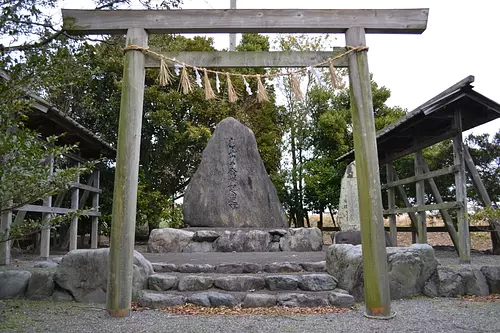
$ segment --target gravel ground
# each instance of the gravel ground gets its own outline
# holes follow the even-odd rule
[[[128,318],[109,318],[101,307],[70,303],[35,302],[21,301],[8,301],[0,302],[0,332],[172,332],[215,332],[219,333],[230,332],[350,332],[434,332],[500,332],[500,302],[490,303],[469,302],[457,299],[442,299],[417,298],[412,300],[392,301],[392,308],[396,313],[395,318],[390,320],[377,320],[364,318],[364,306],[359,304],[355,310],[341,314],[315,315],[299,315],[265,316],[259,315],[237,316],[176,316],[163,312],[150,310],[135,312]]]

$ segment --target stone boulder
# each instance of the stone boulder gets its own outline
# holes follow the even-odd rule
[[[225,230],[215,242],[215,247],[217,252],[266,252],[271,242],[271,236],[268,232],[260,230],[237,230],[235,231]]]
[[[331,236],[333,244],[345,244],[358,245],[362,244],[361,237],[361,231],[350,230],[344,231],[333,232]],[[389,232],[384,232],[385,236],[385,241],[386,247],[393,247],[393,242],[391,236]]]
[[[6,271],[0,271],[0,300],[5,299],[20,298],[24,297],[28,288],[29,282],[32,275],[29,271],[15,270],[8,270]]]
[[[55,290],[54,275],[54,271],[36,270],[38,271],[33,271],[30,279],[26,294],[26,298],[32,300],[40,300],[48,298],[52,296]]]
[[[482,272],[477,268],[470,266],[452,266],[448,267],[439,267],[437,271],[425,285],[424,294],[430,297],[460,297],[464,295],[470,295],[485,296],[489,294],[489,289],[487,281]]]
[[[109,249],[93,249],[91,250],[75,250],[70,252],[64,256],[54,276],[54,280],[57,285],[71,294],[77,302],[87,302],[104,303],[106,300]],[[151,263],[144,258],[139,252],[134,251],[133,272],[133,297],[137,298],[142,290],[148,288],[148,277],[154,273]]]
[[[387,248],[387,256],[388,274],[391,298],[394,299],[406,298],[423,293],[426,281],[435,273],[438,263],[434,255],[434,251],[431,246],[424,244],[414,244],[408,247]],[[347,291],[358,301],[364,300],[364,282],[362,252],[361,245],[356,246],[345,244],[338,244],[329,247],[326,258],[327,272],[338,280],[338,287]]]
[[[321,251],[323,246],[323,239],[321,229],[314,227],[312,228],[290,228],[286,234],[280,239],[280,247],[282,251],[304,252],[313,251]]]
[[[184,230],[171,228],[165,228],[163,229],[153,229],[150,234],[147,248],[148,252],[155,253],[182,252],[188,245],[192,240],[195,233],[191,231]]]
[[[251,130],[233,118],[226,118],[217,125],[216,129],[203,153],[201,163],[192,178],[185,192],[183,207],[183,214],[185,223],[193,227],[286,227],[287,223],[283,208],[278,198],[276,190],[269,177],[259,154],[255,137]]]
[[[497,267],[491,266],[485,266],[481,268],[481,271],[485,277],[488,285],[489,287],[490,293],[500,294],[500,268],[498,265]]]

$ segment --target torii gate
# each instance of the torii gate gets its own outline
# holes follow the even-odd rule
[[[116,10],[110,11],[88,10],[63,10],[64,28],[69,34],[127,34],[126,44],[148,47],[148,34],[199,33],[345,33],[347,45],[353,47],[366,46],[365,33],[408,34],[420,34],[426,29],[429,9],[380,9],[358,10],[313,9],[309,10],[296,9],[166,10]],[[132,282],[134,239],[144,87],[145,67],[160,67],[158,62],[148,63],[145,54],[139,50],[128,49],[125,58],[118,136],[117,159],[114,190],[107,298],[107,312],[114,317],[130,316]],[[382,205],[371,88],[366,50],[348,54],[348,64],[340,62],[335,65],[349,67],[349,76],[356,165],[359,193],[366,312],[367,317],[391,318],[390,298],[383,224]],[[329,58],[333,53],[294,52],[290,53],[277,52],[241,53],[222,52],[215,54],[186,52],[175,55],[178,59],[197,66],[209,68],[248,67],[306,67],[316,60]]]

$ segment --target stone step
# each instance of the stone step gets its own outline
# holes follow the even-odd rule
[[[245,308],[281,306],[292,307],[310,307],[327,306],[342,307],[346,308],[354,305],[354,298],[344,290],[338,289],[327,292],[314,292],[300,291],[292,292],[288,291],[276,292],[272,292],[264,290],[253,292],[229,292],[211,288],[205,291],[189,292],[182,292],[174,290],[163,292],[148,290],[143,291],[139,299],[139,303],[143,306],[154,308],[162,308],[190,303],[202,306],[224,306],[231,307],[240,306]]]
[[[148,280],[149,289],[159,291],[175,290],[184,291],[200,291],[207,290],[211,288],[227,291],[240,291],[240,292],[261,290],[280,291],[284,290],[291,291],[301,290],[304,291],[330,291],[335,289],[337,285],[337,279],[326,273],[309,273],[287,274],[260,273],[252,274],[217,274],[213,273],[197,274],[171,273],[167,274],[158,273],[150,276]]]
[[[295,262],[281,261],[283,262],[259,263],[246,262],[222,263],[213,265],[209,264],[189,264],[191,263],[178,264],[155,262],[152,263],[154,271],[157,273],[169,273],[173,272],[188,273],[216,273],[231,274],[254,273],[264,272],[271,273],[284,273],[307,272],[326,272],[326,261],[308,262]]]

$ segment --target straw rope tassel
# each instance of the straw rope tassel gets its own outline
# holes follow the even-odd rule
[[[333,64],[333,60],[332,59],[329,63],[329,70],[331,78],[331,80],[333,88],[337,89],[339,86],[339,82],[338,77],[337,77],[335,68]]]
[[[299,100],[303,100],[303,96],[300,88],[300,84],[297,79],[293,73],[291,73],[290,76],[292,90],[296,99]]]
[[[180,83],[182,90],[183,94],[187,94],[191,92],[193,90],[191,82],[187,72],[186,66],[183,66],[181,74]]]
[[[160,86],[166,86],[170,85],[173,81],[173,75],[169,68],[165,59],[161,58],[160,59],[160,69],[158,81]]]
[[[231,81],[230,74],[226,72],[226,76],[228,88],[228,99],[230,103],[233,103],[237,101],[238,100],[238,96],[233,86]]]
[[[260,75],[257,75],[257,100],[260,102],[267,101],[265,102],[269,101],[269,97],[267,91],[262,82],[261,77]]]
[[[206,69],[203,70],[204,74],[204,82],[205,98],[206,100],[215,99],[216,97],[216,96],[211,86],[210,80],[209,79],[208,74]]]

